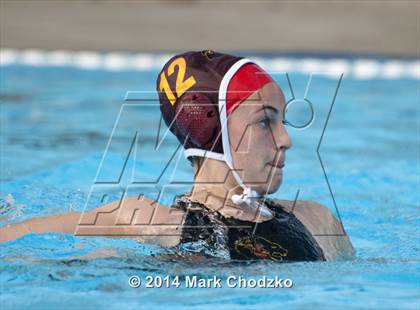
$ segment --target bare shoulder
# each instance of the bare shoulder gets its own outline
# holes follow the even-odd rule
[[[293,200],[286,200],[274,199],[275,202],[280,204],[286,211],[291,212],[312,212],[324,214],[328,214],[332,216],[331,212],[328,208],[323,205],[313,201],[303,200],[291,201]]]
[[[345,233],[341,224],[333,214],[330,209],[321,204],[312,201],[304,200],[291,201],[289,200],[282,200],[274,199],[275,202],[280,204],[286,211],[292,213],[302,221],[306,222],[310,222],[312,227],[312,224],[324,224],[318,232],[318,234],[327,233],[325,225],[332,226],[328,228],[334,228],[334,234],[341,234]],[[333,233],[332,231],[328,231],[329,233]]]
[[[112,235],[134,239],[140,242],[151,243],[156,243],[167,246],[178,245],[180,238],[180,234],[185,216],[183,211],[166,206],[144,196],[133,197],[125,197],[120,200],[113,201],[86,213],[81,216],[81,226],[78,227],[78,236],[85,233],[80,233],[84,223],[94,223],[94,227],[98,227],[98,232],[90,226],[85,231],[90,235],[99,234],[99,230],[104,229],[103,227],[107,227],[106,233]]]
[[[330,209],[316,202],[304,200],[293,201],[287,200],[277,200],[276,198],[275,202],[280,204],[286,211],[294,214],[305,226],[317,241],[323,250],[328,260],[331,260],[339,258],[351,258],[354,254],[354,249],[341,221],[340,222]]]
[[[170,208],[144,196],[137,197],[125,197],[120,200],[113,201],[89,212],[90,216],[94,216],[98,217],[103,214],[105,218],[111,215],[114,215],[119,224],[132,224],[136,225],[143,224],[171,224],[178,223],[176,220],[183,216],[184,212],[181,210]]]

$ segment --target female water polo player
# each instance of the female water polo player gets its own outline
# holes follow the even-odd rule
[[[97,226],[108,227],[109,231],[98,229],[97,235],[112,235],[112,226],[132,218],[133,210],[137,210],[137,218],[144,224],[139,226],[136,235],[128,228],[120,237],[134,238],[142,242],[156,243],[184,251],[193,248],[196,255],[213,256],[236,259],[269,259],[277,261],[299,261],[330,260],[352,256],[353,247],[341,224],[326,207],[307,201],[290,201],[271,199],[266,195],[276,191],[281,185],[286,152],[292,145],[284,124],[285,99],[282,91],[269,74],[248,59],[206,50],[202,52],[189,52],[174,56],[164,66],[157,79],[157,88],[163,118],[170,130],[184,147],[186,158],[192,163],[194,170],[194,184],[190,192],[176,197],[171,208],[166,207],[144,197],[127,197],[82,214],[75,212],[43,218],[36,218],[0,229],[0,240],[4,241],[14,239],[30,232],[45,232],[49,231],[75,233],[82,217],[96,216]],[[100,213],[108,213],[101,220]]]

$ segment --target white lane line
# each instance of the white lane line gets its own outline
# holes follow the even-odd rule
[[[377,79],[420,79],[420,60],[401,60],[389,59],[385,60],[365,59],[342,59],[338,58],[322,59],[310,57],[303,58],[283,57],[249,57],[267,71],[272,72],[295,72],[307,74],[312,73],[321,74],[332,77],[336,77],[341,74],[348,77],[360,80]],[[141,53],[137,54],[119,53],[100,53],[88,51],[67,51],[63,50],[47,51],[32,49],[25,50],[5,49],[0,49],[0,66],[16,65],[39,66],[68,66],[88,70],[133,71],[160,70],[166,61],[174,55],[168,54],[159,54]]]

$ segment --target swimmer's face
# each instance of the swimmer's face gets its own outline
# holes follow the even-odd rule
[[[234,166],[245,184],[255,190],[260,194],[267,194],[275,192],[280,186],[282,181],[286,150],[291,147],[291,141],[285,128],[283,122],[285,103],[284,95],[276,83],[272,82],[267,84],[249,97],[243,102],[229,115],[228,126],[232,157]]]

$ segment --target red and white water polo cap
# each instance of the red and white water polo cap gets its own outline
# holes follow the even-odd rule
[[[273,82],[272,77],[249,59],[207,50],[198,52],[193,51],[180,54],[173,57],[166,63],[157,78],[157,87],[162,115],[166,124],[184,147],[186,157],[196,156],[224,161],[232,171],[237,182],[244,190],[243,199],[237,202],[250,201],[246,199],[258,195],[244,184],[233,166],[227,127],[227,118],[240,104],[256,91],[268,83]]]

